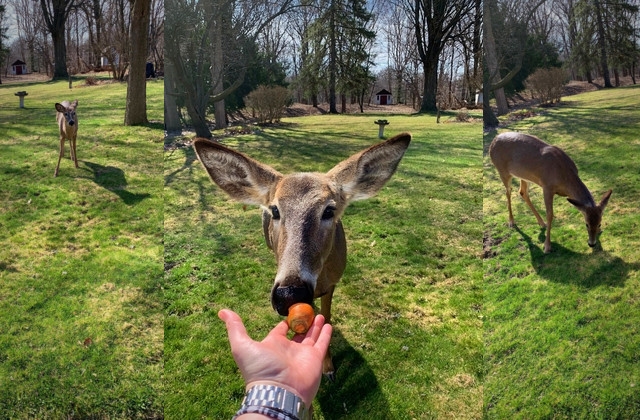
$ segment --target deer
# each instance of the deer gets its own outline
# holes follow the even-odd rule
[[[66,101],[55,104],[56,114],[56,118],[59,129],[59,136],[60,146],[58,162],[54,173],[54,177],[58,177],[60,162],[64,154],[64,145],[65,139],[69,140],[70,150],[70,155],[75,164],[75,167],[78,168],[76,148],[76,142],[78,126],[78,122],[76,110],[78,103],[77,99],[72,102]]]
[[[520,194],[535,216],[540,227],[547,229],[544,244],[544,254],[551,253],[551,226],[553,218],[553,201],[555,194],[564,197],[583,214],[588,234],[588,245],[592,248],[596,246],[601,230],[602,215],[612,193],[612,189],[605,192],[597,206],[591,193],[579,177],[577,167],[571,158],[560,148],[546,143],[535,136],[513,132],[506,132],[495,137],[489,148],[490,159],[497,170],[506,190],[509,218],[508,227],[515,227],[511,204],[511,179],[515,177],[520,178]],[[546,224],[531,202],[529,195],[529,181],[542,187],[546,213]]]
[[[376,194],[393,175],[411,140],[411,133],[402,133],[386,141],[378,143],[344,160],[325,173],[300,172],[284,175],[269,166],[215,142],[205,139],[196,139],[193,144],[197,157],[206,170],[211,180],[233,199],[246,205],[259,205],[262,210],[262,229],[266,244],[275,254],[277,268],[270,296],[272,307],[280,316],[288,316],[288,307],[301,302],[313,304],[314,299],[320,298],[320,311],[327,323],[331,323],[331,308],[334,291],[346,267],[347,253],[345,234],[341,219],[346,208],[351,202],[368,198]],[[323,373],[331,381],[335,381],[335,369],[328,350],[323,363]]]

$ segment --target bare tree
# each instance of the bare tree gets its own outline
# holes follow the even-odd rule
[[[466,0],[454,0],[450,1],[438,0],[406,0],[413,19],[418,52],[422,64],[424,75],[423,100],[419,112],[432,112],[437,110],[438,63],[441,55],[446,45],[450,40],[456,41],[473,26],[473,19],[469,19],[474,9],[474,2]]]
[[[223,129],[226,125],[223,101],[243,83],[248,64],[243,53],[246,43],[255,43],[258,36],[270,22],[290,10],[294,4],[293,0],[274,2],[267,0],[202,0],[195,2],[189,2],[182,0],[169,0],[164,3],[167,10],[167,27],[171,29],[166,32],[167,56],[174,66],[176,79],[197,136],[211,138],[211,133],[206,121],[207,108],[212,102],[216,110],[216,126]]]
[[[151,0],[132,0],[132,19],[130,27],[130,68],[127,89],[127,95],[124,125],[139,125],[148,123],[146,112],[146,78],[145,71],[148,53],[149,29],[151,6]]]
[[[547,0],[534,0],[525,2],[504,0],[501,4],[502,15],[510,19],[508,26],[512,32],[503,34],[504,41],[502,50],[498,51],[495,33],[496,25],[494,18],[498,10],[498,0],[484,0],[484,54],[486,62],[485,77],[483,90],[484,94],[484,125],[492,126],[497,124],[497,120],[489,104],[489,95],[492,91],[495,96],[499,115],[505,114],[509,111],[504,88],[521,69],[525,50],[525,41],[527,24],[536,11]],[[505,58],[506,54],[511,54],[513,64],[511,68],[505,68],[507,60]],[[502,75],[506,70],[506,75]]]
[[[106,7],[103,13],[103,30],[102,43],[100,46],[101,53],[108,61],[109,70],[112,72],[114,79],[123,81],[130,62],[130,35],[131,5],[128,0],[112,0],[105,5]]]
[[[69,75],[67,69],[66,59],[67,55],[65,35],[65,27],[69,15],[76,5],[76,0],[40,0],[43,15],[46,26],[51,35],[54,48],[54,68],[53,79],[67,78]]]
[[[604,13],[603,8],[599,0],[593,0],[593,6],[596,16],[598,40],[598,45],[600,56],[600,63],[605,87],[612,87],[607,58],[606,37],[603,13]]]
[[[8,37],[6,34],[8,29],[5,25],[5,19],[7,15],[7,10],[6,6],[2,0],[0,0],[0,69],[2,68],[7,55],[7,50],[5,46],[5,41]],[[2,84],[1,75],[0,77],[0,84]]]

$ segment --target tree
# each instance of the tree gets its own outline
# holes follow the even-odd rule
[[[518,2],[517,7],[512,7],[506,0],[500,8],[497,0],[484,0],[484,44],[485,70],[483,92],[484,92],[483,117],[486,126],[497,126],[497,119],[489,105],[490,94],[493,93],[495,97],[499,115],[507,114],[508,108],[504,88],[521,70],[526,49],[527,25],[535,12],[546,0],[535,0],[526,3]],[[495,30],[502,31],[499,36],[495,34]]]
[[[462,0],[407,0],[412,15],[418,52],[424,73],[423,98],[419,112],[432,112],[437,111],[438,64],[441,55],[448,41],[456,41],[473,26],[472,12],[475,7],[474,1]]]
[[[371,60],[370,45],[375,39],[375,33],[368,27],[372,24],[373,15],[366,9],[364,0],[350,0],[343,5],[342,11],[335,20],[337,33],[336,42],[337,73],[336,88],[341,93],[342,105],[341,111],[346,113],[346,105],[347,95],[357,98],[362,113],[364,95],[374,77],[370,74]]]
[[[384,21],[382,32],[384,33],[387,47],[387,56],[389,65],[388,84],[388,88],[393,94],[396,102],[403,102],[406,95],[405,90],[405,77],[407,70],[417,53],[415,49],[414,35],[412,27],[407,20],[405,11],[402,7],[396,6],[391,11]]]
[[[8,49],[4,46],[4,42],[8,37],[6,33],[9,27],[3,26],[6,15],[6,7],[1,0],[0,1],[0,69],[4,67],[4,62],[8,54]],[[0,71],[0,84],[2,84],[1,75]]]
[[[294,2],[290,0],[275,3],[269,0],[201,0],[197,1],[177,0],[169,0],[165,2],[166,14],[166,24],[169,30],[165,32],[165,41],[167,45],[167,57],[173,64],[178,87],[197,135],[202,137],[211,138],[211,133],[206,120],[206,115],[209,104],[213,103],[218,109],[224,109],[224,99],[241,86],[247,72],[247,61],[244,52],[245,46],[255,42],[258,36],[271,21],[291,10]],[[218,128],[224,128],[226,124],[224,112],[220,112],[215,121]]]
[[[69,15],[76,5],[76,0],[40,0],[43,15],[46,26],[51,35],[54,48],[54,66],[53,79],[64,79],[69,77],[66,61],[67,54],[65,35],[65,29],[67,20]]]
[[[151,0],[132,0],[132,21],[130,27],[130,68],[127,89],[127,95],[124,125],[139,125],[148,123],[146,112],[146,76],[145,72],[148,53],[149,28],[151,5]]]
[[[606,37],[603,16],[604,12],[599,0],[593,0],[593,6],[595,10],[597,24],[598,44],[600,56],[600,62],[601,70],[603,75],[605,87],[612,87],[610,80],[609,68],[608,65],[607,58]]]

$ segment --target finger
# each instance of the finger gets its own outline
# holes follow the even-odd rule
[[[282,320],[284,321],[279,322],[269,333],[267,337],[274,335],[275,336],[281,336],[286,337],[289,327],[286,321]]]
[[[248,340],[251,340],[246,331],[246,329],[239,315],[232,311],[227,309],[222,309],[218,314],[219,317],[225,324],[232,349],[243,344]]]
[[[332,324],[324,324],[319,334],[319,336],[314,345],[315,348],[321,351],[323,355],[326,354],[332,335]]]
[[[311,344],[315,343],[318,338],[320,334],[321,329],[325,322],[325,317],[321,314],[316,315],[310,328],[306,333],[305,338],[308,338],[312,340]]]

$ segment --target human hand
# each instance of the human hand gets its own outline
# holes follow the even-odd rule
[[[317,315],[311,327],[306,334],[296,334],[290,341],[287,337],[288,325],[284,320],[277,324],[261,342],[254,341],[248,335],[241,319],[237,313],[227,309],[223,309],[218,314],[219,318],[225,322],[233,356],[240,370],[245,381],[246,389],[258,384],[266,384],[275,385],[286,389],[301,397],[307,407],[309,407],[319,387],[322,371],[322,362],[328,348],[331,337],[332,329],[331,324],[326,324],[323,315]]]

